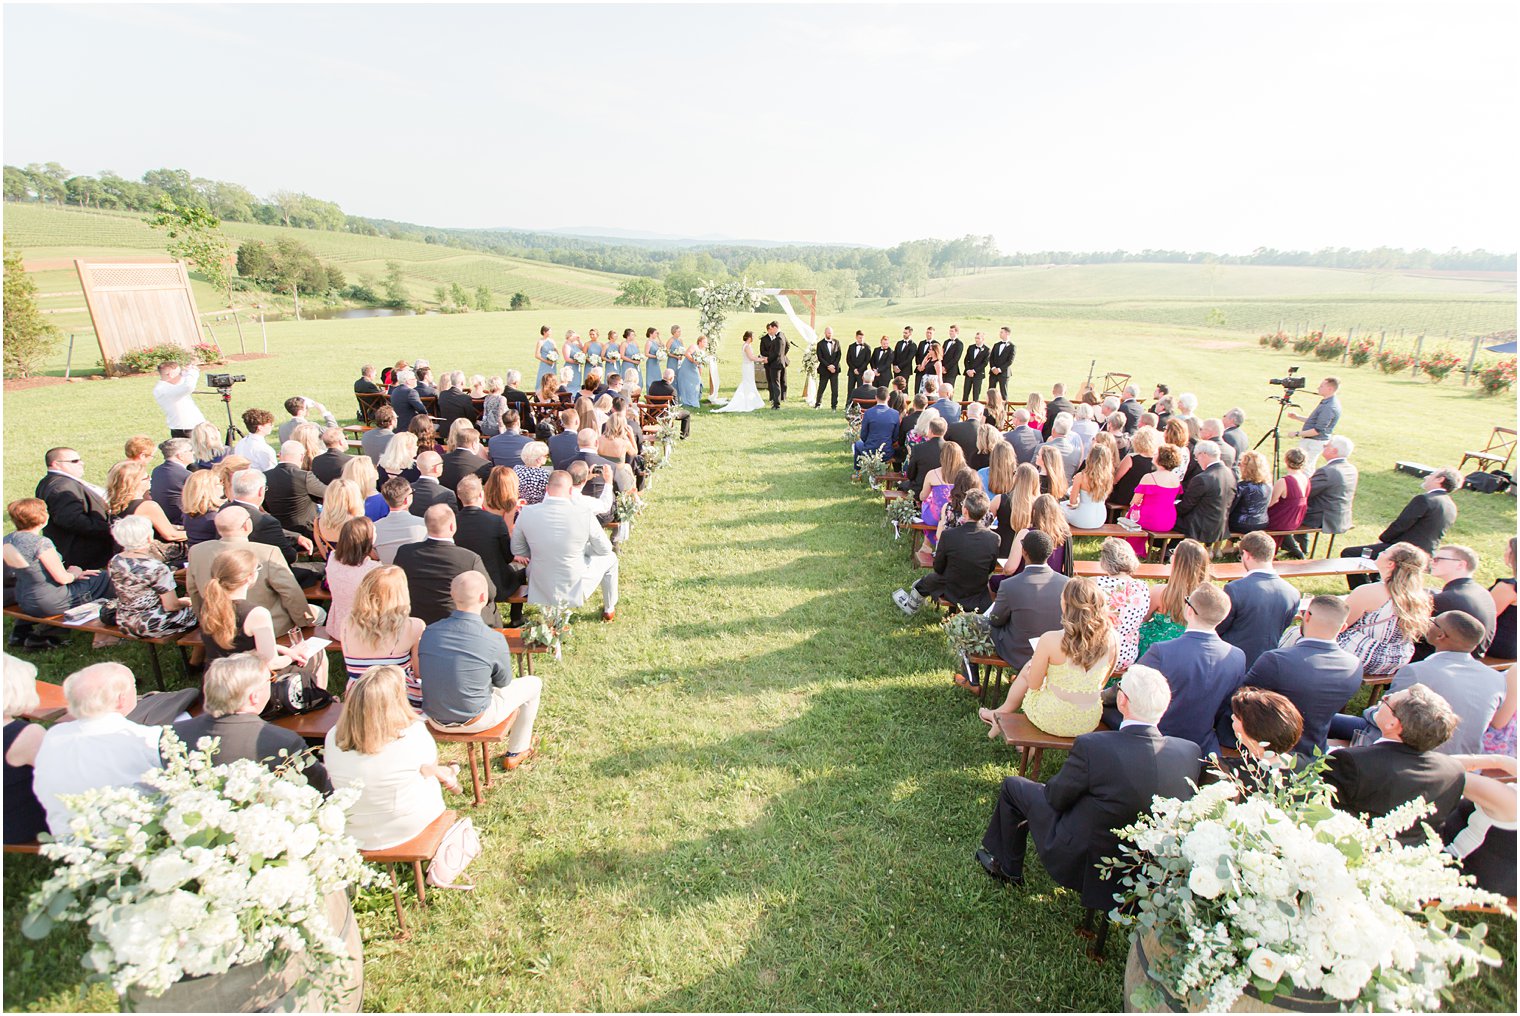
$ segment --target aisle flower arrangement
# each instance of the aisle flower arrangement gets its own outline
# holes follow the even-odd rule
[[[1421,798],[1369,823],[1332,807],[1319,762],[1299,774],[1251,763],[1251,779],[1261,786],[1247,795],[1229,774],[1199,791],[1191,800],[1157,799],[1151,813],[1119,831],[1122,857],[1109,866],[1122,872],[1123,902],[1114,917],[1135,927],[1136,949],[1146,945],[1149,974],[1128,1001],[1143,1009],[1158,1004],[1225,1012],[1247,991],[1268,1003],[1276,995],[1319,992],[1342,1007],[1385,1010],[1434,1010],[1448,986],[1475,975],[1482,964],[1498,965],[1500,956],[1482,942],[1486,928],[1456,925],[1427,901],[1440,900],[1440,907],[1503,903],[1498,897],[1471,887],[1435,838],[1414,847],[1402,845],[1395,836],[1432,810]]]
[[[145,791],[131,787],[101,788],[65,799],[74,812],[67,835],[42,845],[41,855],[58,863],[53,873],[31,896],[21,931],[29,938],[43,938],[58,924],[86,924],[91,946],[82,963],[123,996],[134,987],[156,997],[183,979],[221,974],[241,964],[278,965],[304,953],[318,990],[331,990],[342,974],[348,949],[328,920],[324,900],[331,893],[384,881],[384,877],[365,865],[354,840],[345,835],[346,810],[358,796],[358,789],[339,790],[324,799],[291,762],[274,771],[247,760],[214,766],[212,750],[190,750],[169,732],[163,739],[165,766],[144,776]]]
[[[571,634],[573,609],[565,604],[539,607],[537,615],[523,625],[521,635],[524,644],[530,646],[541,646],[551,651],[556,660],[562,659],[563,640]]]
[[[886,510],[886,523],[891,526],[894,532],[894,539],[899,539],[904,531],[908,530],[911,525],[921,521],[920,510],[912,497],[902,497],[891,500],[888,504]]]
[[[981,614],[962,612],[950,616],[943,624],[948,646],[952,655],[956,657],[981,656],[996,655],[989,628],[980,621]]]

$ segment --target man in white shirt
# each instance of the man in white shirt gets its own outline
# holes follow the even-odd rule
[[[199,377],[198,366],[193,363],[183,366],[175,361],[166,361],[158,366],[159,381],[154,385],[153,396],[165,414],[171,437],[188,438],[194,427],[206,421],[204,416],[191,398]]]
[[[389,477],[381,486],[380,492],[389,509],[389,514],[374,523],[375,533],[375,548],[380,561],[386,565],[394,564],[397,549],[404,545],[421,542],[428,536],[424,519],[411,513],[410,509],[414,495],[411,487],[402,476]]]
[[[143,726],[126,718],[138,701],[133,673],[120,663],[98,663],[76,672],[64,680],[63,689],[73,721],[54,725],[43,738],[34,765],[33,790],[46,811],[49,830],[54,837],[67,836],[72,813],[60,798],[99,788],[140,785],[144,774],[161,766],[159,743],[163,728]]]
[[[263,472],[273,469],[277,463],[277,456],[268,441],[268,436],[273,428],[274,420],[273,414],[266,410],[258,408],[251,408],[243,412],[242,419],[248,433],[233,446],[231,454],[241,456],[249,460],[250,468]]]
[[[311,422],[308,417],[309,411],[314,410],[322,419],[326,427],[338,427],[338,421],[322,404],[308,397],[294,396],[285,401],[284,407],[291,417],[279,426],[278,439],[281,444],[291,439],[296,427],[304,423]]]
[[[571,502],[586,511],[593,519],[608,514],[612,509],[614,488],[611,468],[606,466],[597,467],[600,471],[601,490],[599,496],[594,497],[586,494],[583,489],[592,477],[592,467],[582,460],[571,463],[567,471],[571,477],[572,492],[570,496]]]

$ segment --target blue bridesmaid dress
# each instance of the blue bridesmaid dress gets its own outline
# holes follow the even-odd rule
[[[676,367],[676,380],[677,398],[681,405],[693,408],[700,407],[701,391],[701,377],[700,368],[689,359],[683,356],[679,360]]]
[[[646,389],[661,377],[662,369],[660,363],[660,357],[664,354],[659,344],[654,338],[650,338],[646,344],[645,355],[645,367]]]
[[[557,371],[559,365],[554,365],[538,362],[534,386],[535,391],[541,388],[542,381],[545,376]],[[539,357],[547,357],[552,353],[557,352],[557,346],[551,338],[545,338],[539,343],[538,352]]]
[[[584,364],[575,363],[572,359],[576,353],[585,351],[580,342],[571,342],[566,344],[565,355],[565,361],[572,369],[572,377],[569,383],[572,394],[578,394],[583,380]]]
[[[601,364],[593,366],[591,357],[595,356],[599,358],[603,356],[604,345],[599,341],[593,341],[587,343],[585,348],[588,362],[584,373],[596,372],[600,374],[605,382],[605,365]]]
[[[620,367],[624,370],[631,366],[638,370],[642,367],[642,360],[634,358],[639,356],[639,349],[637,341],[632,339],[622,345],[623,362]]]

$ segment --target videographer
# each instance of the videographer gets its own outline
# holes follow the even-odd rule
[[[196,425],[207,421],[191,397],[199,379],[198,365],[193,361],[184,365],[176,361],[166,361],[158,366],[159,381],[153,387],[153,396],[165,414],[171,438],[188,438]]]
[[[1340,381],[1334,377],[1327,377],[1320,382],[1318,390],[1321,400],[1307,418],[1291,412],[1286,414],[1289,418],[1299,421],[1304,425],[1293,435],[1300,439],[1299,447],[1304,453],[1311,469],[1318,460],[1326,443],[1332,436],[1341,416],[1341,408],[1337,394]]]

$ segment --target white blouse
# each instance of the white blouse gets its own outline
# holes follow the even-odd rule
[[[347,831],[364,850],[380,850],[400,845],[414,837],[446,810],[440,781],[419,771],[422,765],[436,764],[438,756],[436,744],[420,718],[380,752],[369,755],[337,748],[334,728],[326,736],[324,762],[335,790],[362,783],[361,795],[349,809]]]

